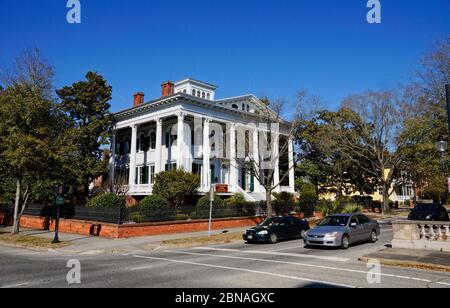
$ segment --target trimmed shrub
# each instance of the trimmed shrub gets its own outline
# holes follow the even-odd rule
[[[245,205],[247,202],[243,194],[235,194],[225,201],[226,205],[229,206]]]
[[[165,221],[174,219],[173,210],[170,209],[169,203],[164,197],[155,194],[155,195],[148,196],[141,200],[136,208],[138,213],[140,213],[143,217],[143,221]]]
[[[90,199],[88,203],[87,202],[87,207],[100,208],[117,208],[124,207],[125,205],[125,198],[121,197],[118,196],[112,193],[109,193],[105,194],[99,195]]]
[[[186,172],[182,170],[174,170],[166,172],[161,172],[155,176],[155,182],[153,188],[153,193],[159,195],[163,197],[171,203],[178,207],[182,206],[187,204],[190,197],[195,194],[197,190],[200,185],[200,180],[199,176]]]
[[[201,198],[200,198],[197,203],[195,212],[191,213],[191,218],[196,219],[204,219],[209,218],[210,209],[210,205],[209,196],[205,196]],[[218,197],[220,196],[215,196],[213,203],[213,212],[214,210],[216,215],[217,211],[217,210],[222,211],[224,207],[225,203],[222,198]]]
[[[138,207],[142,209],[157,208],[168,208],[169,204],[167,200],[162,196],[154,194],[146,197],[142,200],[139,203]]]

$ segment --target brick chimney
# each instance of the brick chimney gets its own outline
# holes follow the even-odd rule
[[[162,83],[161,87],[162,89],[162,97],[165,97],[170,96],[174,94],[174,86],[175,86],[173,82],[169,81],[167,82]]]
[[[138,92],[134,94],[133,108],[144,104],[144,102],[145,94],[142,92]]]

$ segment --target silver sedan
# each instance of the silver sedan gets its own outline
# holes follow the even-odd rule
[[[327,217],[315,228],[308,231],[304,240],[305,246],[317,246],[340,247],[343,249],[348,249],[353,244],[361,242],[377,242],[380,231],[380,227],[378,222],[374,221],[362,214],[335,214]]]

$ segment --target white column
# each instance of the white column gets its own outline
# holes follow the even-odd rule
[[[184,120],[185,114],[181,112],[176,116],[178,116],[177,135],[177,169],[184,169],[184,158],[185,152],[184,154],[185,149],[184,130]]]
[[[288,142],[289,142],[289,149],[288,147],[289,155],[289,181],[290,191],[291,193],[295,193],[295,175],[294,156],[294,142],[292,138],[290,138]]]
[[[211,149],[210,144],[210,125],[211,119],[206,118],[204,121],[203,132],[203,170],[203,189],[208,190],[210,186],[211,181],[210,176],[210,153]]]
[[[236,125],[232,124],[230,128],[230,183],[234,192],[238,192],[237,188],[239,184],[238,181],[238,167],[236,157]]]
[[[275,188],[275,192],[281,192],[281,188],[278,184],[280,183],[280,178],[279,161],[280,157],[279,152],[279,134],[274,132],[273,137],[274,138],[273,145],[273,158],[272,160],[274,164],[274,181],[273,185],[278,187]]]
[[[116,131],[114,130],[112,134],[111,143],[110,157],[109,166],[109,189],[112,191],[114,189],[115,173],[115,168],[116,162],[115,164],[116,152]]]
[[[258,193],[259,192],[261,191],[260,186],[260,178],[258,178],[260,175],[261,169],[259,151],[259,132],[257,128],[256,127],[253,131],[253,143],[252,148],[253,148],[252,152],[253,154],[254,168],[256,171],[254,177],[254,192]]]
[[[129,189],[131,192],[135,189],[132,188],[135,186],[136,172],[136,167],[137,137],[137,129],[138,129],[137,125],[132,125],[131,128],[132,128],[131,145],[129,161],[129,170],[130,168],[129,175]]]
[[[163,140],[162,131],[163,122],[162,118],[160,118],[156,120],[156,146],[155,150],[156,154],[155,169],[155,174],[157,174],[163,171],[164,169],[164,165],[162,161],[162,138]]]

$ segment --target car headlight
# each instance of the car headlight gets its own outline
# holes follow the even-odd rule
[[[431,220],[432,219],[432,215],[428,215],[426,218],[426,220]]]
[[[269,231],[266,230],[258,232],[258,235],[266,235],[269,233],[267,232]]]
[[[333,238],[333,239],[337,237],[338,233],[339,232],[334,232],[332,233],[327,233],[325,236],[325,238]]]

